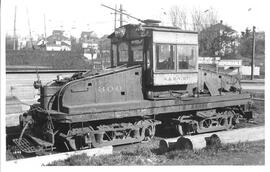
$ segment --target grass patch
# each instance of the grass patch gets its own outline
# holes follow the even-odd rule
[[[169,152],[165,154],[168,160],[165,165],[264,165],[264,142],[254,142],[253,143],[249,143],[227,144],[217,149],[203,149],[196,151],[177,151]]]
[[[255,113],[262,114],[264,115],[265,111],[265,102],[263,101],[254,101],[254,103],[252,107],[252,109]]]
[[[251,122],[247,122],[246,120],[242,119],[244,121],[240,121],[240,123],[236,125],[235,129],[236,128],[242,128],[258,126],[264,126],[265,122],[265,101],[258,101],[254,100],[252,106],[251,105],[251,109],[253,112],[253,121]],[[264,99],[264,92],[262,93],[256,93],[254,92],[252,93],[254,98]]]
[[[71,166],[75,166],[73,165],[80,166],[91,165],[95,166],[108,165],[153,165],[154,162],[150,159],[155,159],[155,155],[152,153],[150,149],[143,147],[139,147],[134,151],[123,151],[119,153],[115,153],[111,155],[103,155],[90,157],[85,154],[71,156],[71,157],[65,160],[61,161],[55,161],[47,165],[52,166],[56,166],[54,165],[61,166],[65,166],[63,165]]]
[[[65,160],[52,162],[49,166],[81,166],[81,165],[85,166],[118,165],[264,165],[265,161],[264,155],[265,147],[264,141],[260,141],[258,142],[252,142],[233,144],[227,144],[215,149],[203,149],[196,151],[186,150],[182,151],[178,150],[171,151],[164,154],[158,154],[152,149],[145,147],[138,146],[134,151],[123,151],[109,155],[105,155],[90,157],[85,154],[73,156]]]

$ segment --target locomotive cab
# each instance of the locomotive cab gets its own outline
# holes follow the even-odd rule
[[[192,94],[194,89],[197,85],[198,79],[198,65],[197,61],[198,57],[198,36],[196,32],[187,32],[174,27],[167,27],[149,24],[147,25],[126,25],[119,28],[112,34],[108,37],[111,39],[111,66],[113,67],[125,65],[129,66],[138,65],[142,65],[142,74],[144,93],[145,97],[149,99],[164,99],[171,98],[178,96],[188,95]]]

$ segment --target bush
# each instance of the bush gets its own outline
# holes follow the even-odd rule
[[[6,65],[20,65],[41,66],[47,66],[48,68],[55,69],[91,69],[93,64],[89,63],[86,59],[85,60],[82,54],[77,52],[59,51],[52,51],[30,50],[20,50],[16,51],[12,50],[7,50],[6,53]]]

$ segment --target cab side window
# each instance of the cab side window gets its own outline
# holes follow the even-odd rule
[[[128,62],[128,44],[125,42],[121,42],[123,43],[120,43],[118,47],[119,55],[119,62]]]
[[[143,60],[143,40],[141,39],[139,40],[135,40],[131,41],[131,49],[133,56],[133,61],[136,62],[142,62]]]
[[[113,64],[111,65],[116,66],[117,64],[117,45],[116,44],[112,44],[112,50],[113,60]]]
[[[196,56],[197,50],[196,46],[186,45],[178,45],[177,48],[177,52],[178,68],[179,70],[190,69],[196,69]]]
[[[156,48],[155,46],[156,52],[156,69],[159,70],[173,70],[175,69],[176,53],[176,47],[175,45],[167,44],[156,44]]]

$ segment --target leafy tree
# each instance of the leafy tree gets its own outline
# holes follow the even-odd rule
[[[257,39],[256,37],[256,45],[255,50],[256,54],[263,55],[265,55],[265,39],[264,38],[262,39]]]
[[[99,58],[104,62],[102,63],[106,66],[109,66],[110,56],[110,39],[107,38],[108,36],[109,35],[105,35],[101,37],[98,42],[99,50]]]
[[[241,56],[246,57],[251,57],[252,53],[252,35],[251,30],[247,28],[244,32],[241,32],[241,35],[239,41],[238,51]]]
[[[81,52],[82,53],[83,52],[82,48],[82,44],[78,41],[77,41],[76,37],[72,36],[71,35],[70,41],[71,39],[71,51],[74,52]]]
[[[247,28],[245,31],[241,32],[241,35],[239,39],[238,53],[243,57],[251,58],[252,57],[253,41],[253,34],[251,30]],[[255,34],[255,54],[258,55],[264,55],[265,53],[265,37],[264,32],[259,32]]]
[[[9,35],[6,35],[6,50],[12,50],[14,47],[14,37]],[[17,50],[18,44],[18,39],[16,39],[15,42],[15,47]]]
[[[234,30],[230,27],[226,25],[225,25],[221,23],[223,22],[219,23],[203,29],[199,34],[199,52],[200,56],[218,56],[226,58],[235,56],[236,50],[236,41],[237,37],[236,35],[236,31]]]

